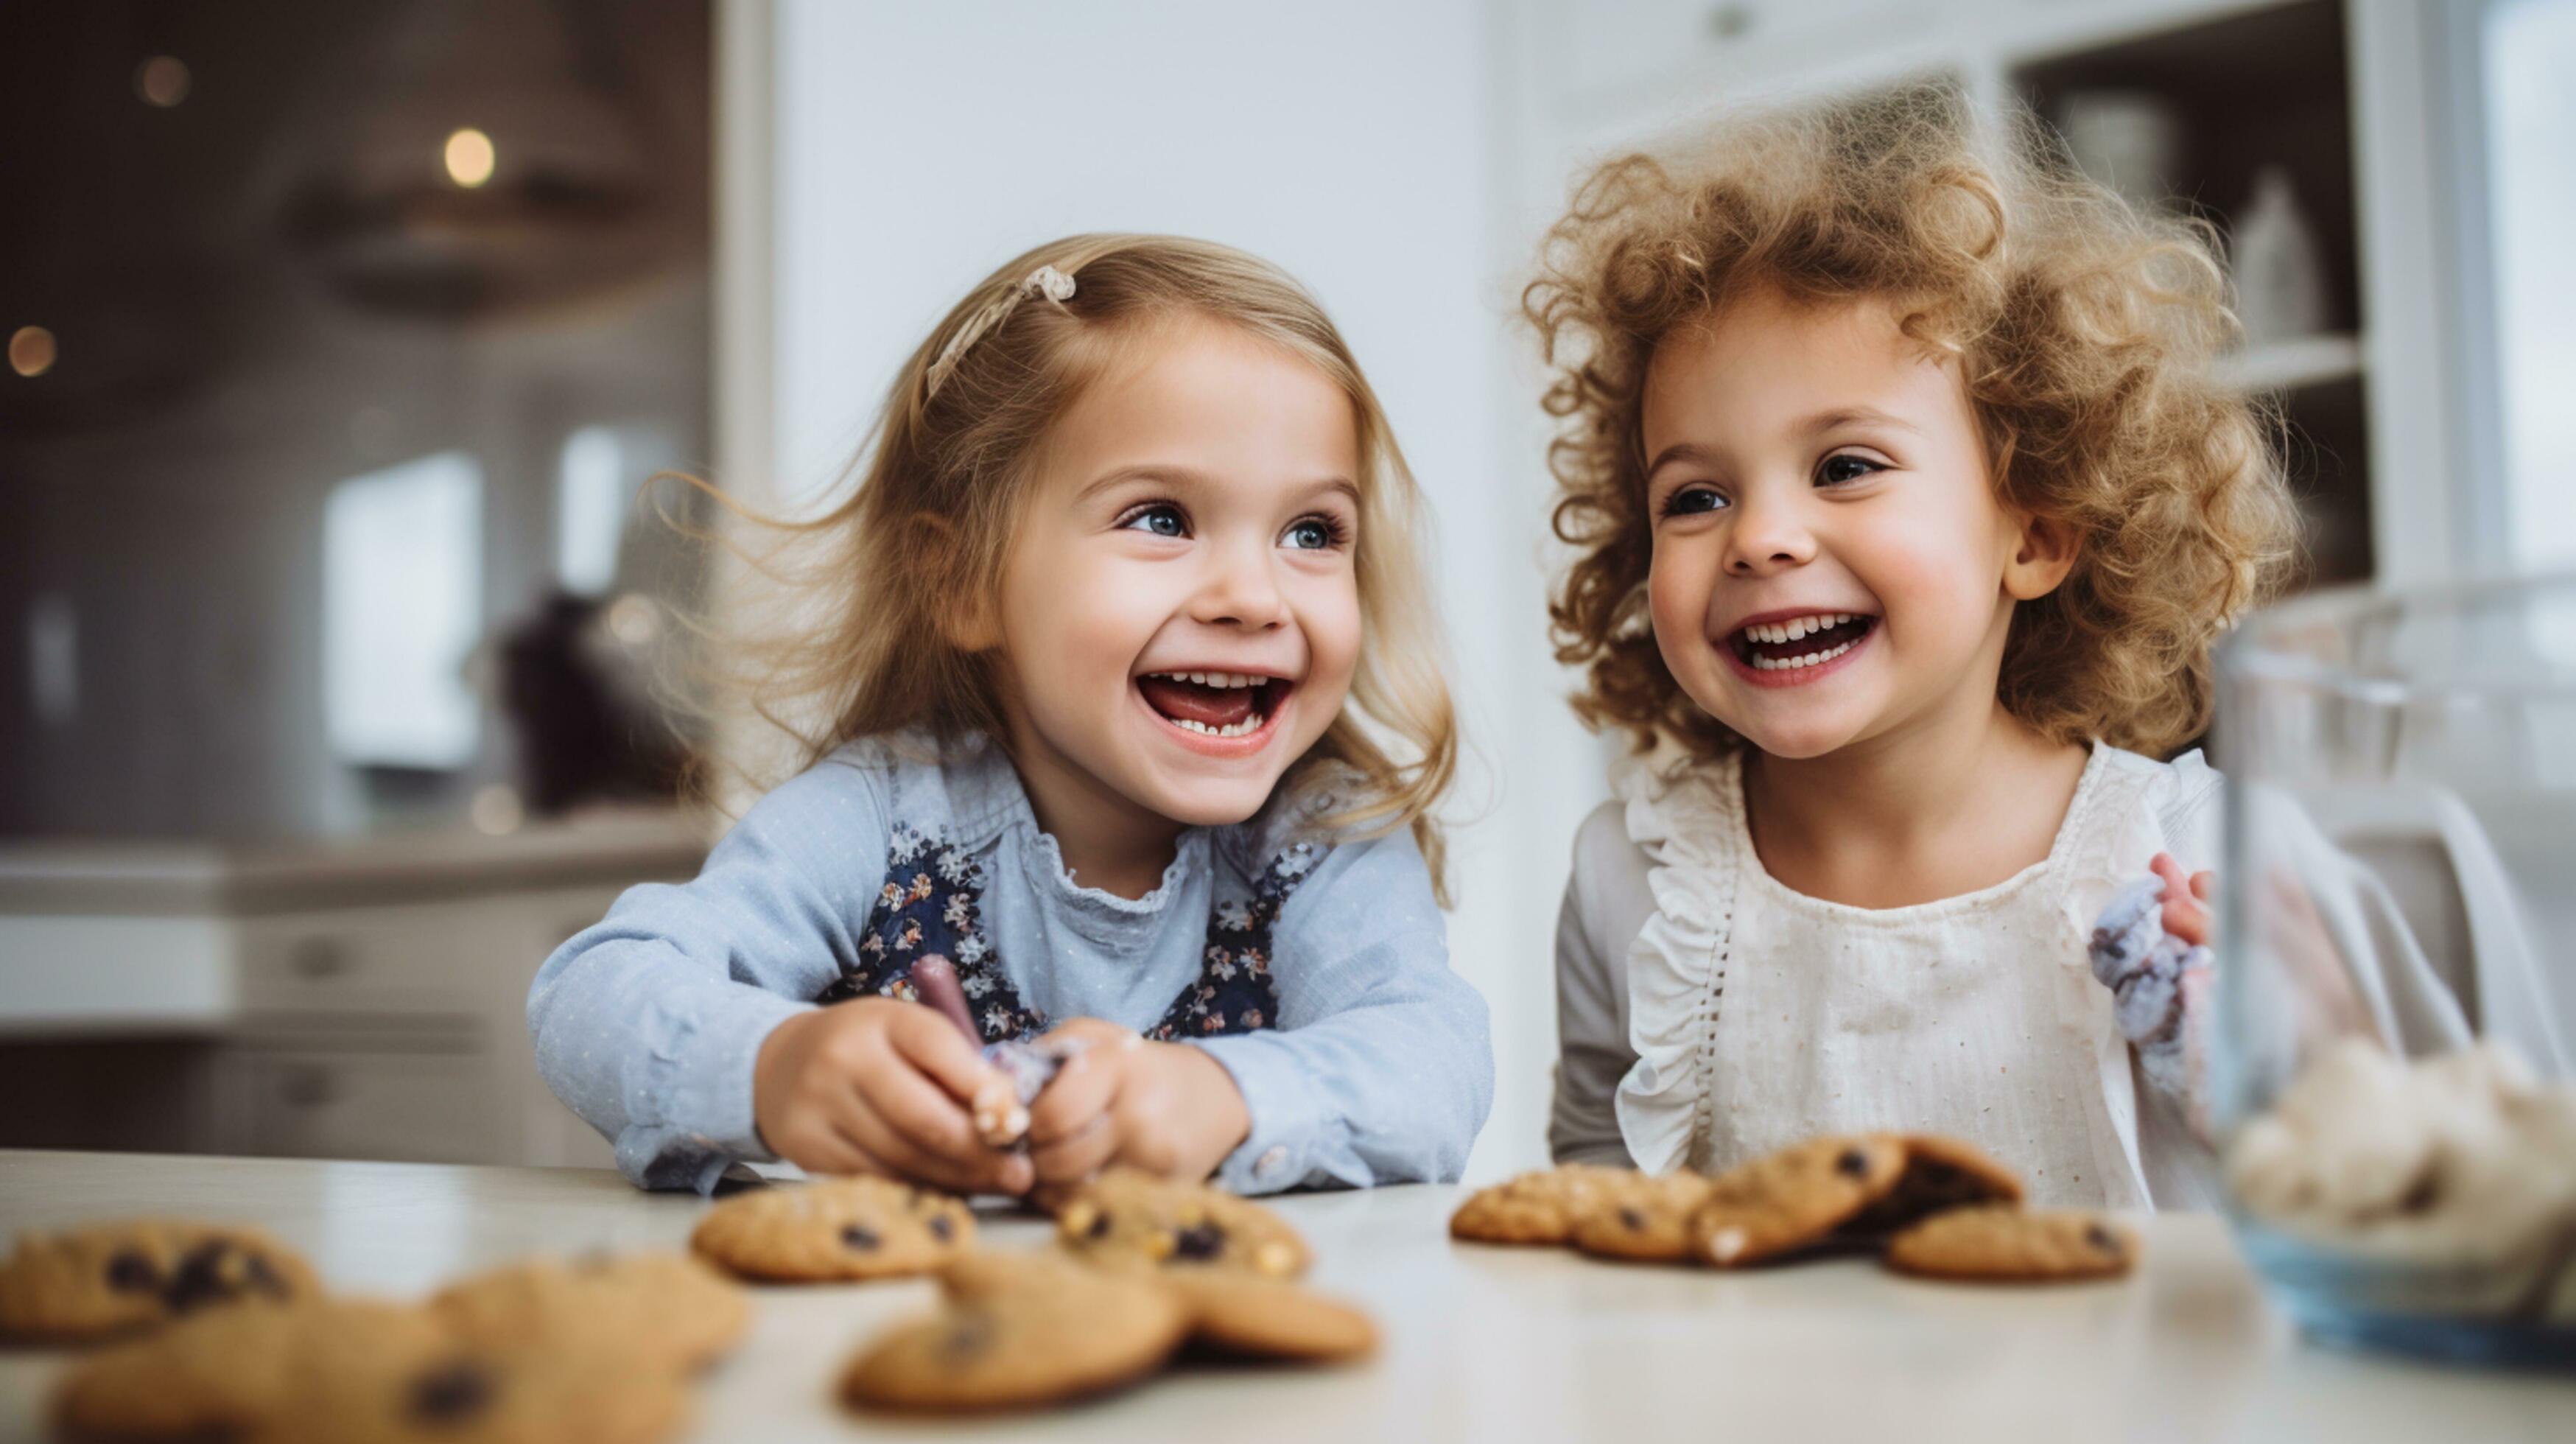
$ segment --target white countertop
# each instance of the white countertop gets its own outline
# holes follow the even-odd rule
[[[1458,1189],[1411,1187],[1277,1200],[1317,1248],[1316,1285],[1365,1301],[1385,1325],[1385,1349],[1366,1365],[1331,1371],[1196,1366],[1100,1403],[965,1426],[843,1415],[829,1397],[841,1361],[882,1321],[928,1301],[929,1283],[761,1289],[752,1336],[702,1387],[696,1438],[773,1441],[932,1438],[1327,1440],[1781,1440],[1826,1437],[1899,1441],[2308,1440],[2564,1441],[2576,1437],[2576,1381],[2445,1369],[2305,1347],[2263,1303],[2215,1217],[2166,1216],[2144,1221],[2150,1247],[2143,1272],[2126,1282],[2041,1289],[1983,1288],[1902,1280],[1858,1259],[1735,1274],[1594,1262],[1566,1252],[1455,1245],[1444,1232]],[[303,1248],[338,1289],[411,1296],[456,1273],[532,1252],[681,1245],[704,1205],[692,1197],[638,1193],[613,1174],[585,1171],[0,1151],[0,1229],[147,1213],[258,1221]],[[61,1354],[0,1352],[0,1440],[35,1436]],[[1043,1220],[992,1214],[982,1236],[990,1247],[1030,1247],[1047,1237]]]

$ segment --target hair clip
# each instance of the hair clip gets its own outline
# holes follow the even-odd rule
[[[1042,295],[1061,304],[1075,294],[1075,278],[1050,265],[1041,265],[1016,287],[1002,295],[963,325],[943,348],[926,373],[924,383],[924,402],[937,393],[967,353],[983,336],[1006,320],[1022,299]]]

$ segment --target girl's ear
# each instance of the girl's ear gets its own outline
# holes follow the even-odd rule
[[[2052,592],[2065,580],[2078,555],[2077,529],[2062,520],[2022,516],[2017,548],[2004,573],[2003,583],[2006,593],[2018,601],[2034,600]]]

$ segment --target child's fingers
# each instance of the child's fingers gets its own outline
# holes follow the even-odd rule
[[[2150,870],[2165,883],[2165,896],[2168,901],[2181,896],[2187,896],[2189,892],[2188,878],[2178,861],[2169,853],[2159,852],[2151,859]]]
[[[2215,882],[2214,871],[2204,870],[2192,875],[2190,879],[2190,891],[2194,897],[2205,903],[2210,901]]]
[[[785,1138],[771,1141],[777,1155],[811,1174],[842,1175],[881,1171],[869,1157],[826,1118],[817,1116],[796,1129]]]
[[[920,1146],[896,1128],[865,1099],[853,1093],[849,1110],[835,1119],[835,1127],[887,1169],[903,1177],[925,1181],[954,1192],[963,1193],[1019,1191],[1008,1186],[1014,1172],[999,1166],[1005,1163],[1020,1163],[1021,1188],[1025,1188],[1026,1161],[991,1154],[991,1162],[947,1157]]]
[[[854,1080],[865,1105],[889,1127],[919,1149],[960,1163],[996,1155],[982,1144],[967,1110],[899,1054],[881,1053]]]
[[[1042,1184],[1072,1183],[1087,1179],[1109,1163],[1116,1151],[1118,1132],[1110,1115],[1103,1113],[1094,1116],[1088,1123],[1068,1137],[1032,1150],[1030,1158],[1036,1178]]]
[[[1070,1139],[1105,1114],[1117,1091],[1121,1073],[1117,1053],[1093,1050],[1070,1058],[1031,1105],[1026,1139],[1034,1151]]]
[[[894,1050],[959,1101],[971,1100],[984,1085],[1000,1075],[943,1015],[928,1007],[912,1007],[894,1014],[888,1021],[886,1035]]]

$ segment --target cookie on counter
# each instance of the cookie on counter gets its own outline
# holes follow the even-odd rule
[[[1189,1310],[1191,1343],[1232,1354],[1301,1362],[1334,1362],[1361,1357],[1375,1350],[1379,1333],[1370,1315],[1353,1305],[1316,1292],[1299,1283],[1235,1270],[1172,1269],[1156,1275],[1165,1287],[1175,1292]]]
[[[978,1254],[959,1259],[941,1273],[945,1302],[937,1312],[895,1326],[870,1342],[851,1363],[840,1381],[843,1400],[857,1408],[928,1412],[976,1412],[1035,1407],[1100,1393],[1140,1379],[1165,1363],[1189,1333],[1193,1314],[1180,1295],[1154,1274],[1094,1268],[1055,1254]]]
[[[0,1338],[33,1343],[87,1343],[147,1329],[199,1310],[247,1300],[286,1302],[319,1296],[319,1282],[304,1258],[255,1227],[136,1218],[18,1235],[15,1252],[0,1268]]]
[[[2131,1272],[2141,1252],[2139,1241],[2131,1231],[2103,1215],[2074,1211],[2022,1211],[2012,1207],[1994,1206],[1941,1212],[1894,1236],[1885,1255],[1887,1266],[1903,1273],[1957,1280],[2004,1282],[2050,1282],[2116,1277]]]
[[[1934,1214],[1958,1208],[2018,1204],[2023,1199],[2023,1185],[2017,1175],[1970,1142],[1942,1135],[1900,1134],[1905,1151],[1904,1165],[1892,1189],[1838,1228],[1839,1237],[1882,1239]]]
[[[679,1253],[589,1254],[569,1260],[535,1259],[494,1269],[448,1286],[428,1306],[465,1337],[509,1350],[595,1342],[629,1356],[661,1361],[682,1372],[704,1369],[732,1350],[748,1327],[751,1312],[743,1290],[700,1260]]]
[[[1659,1177],[1639,1174],[1611,1181],[1602,1187],[1571,1229],[1570,1242],[1585,1253],[1634,1261],[1676,1262],[1693,1258],[1698,1240],[1694,1224],[1716,1188],[1715,1180],[1687,1171]]]
[[[964,1202],[952,1196],[879,1177],[854,1177],[775,1186],[738,1194],[713,1205],[692,1233],[691,1246],[698,1254],[746,1278],[770,1281],[847,1281],[930,1273],[965,1252],[973,1240],[974,1221]]]
[[[1821,1242],[1895,1189],[1910,1156],[1904,1140],[1892,1134],[1821,1136],[1740,1165],[1713,1179],[1710,1193],[1690,1222],[1694,1254],[1703,1262],[1722,1267],[1740,1267]]]
[[[287,1306],[256,1305],[199,1315],[139,1341],[98,1354],[65,1375],[54,1392],[54,1416],[60,1431],[76,1437],[241,1439],[258,1444],[343,1444],[356,1440],[525,1441],[561,1439],[570,1444],[648,1444],[673,1432],[686,1418],[686,1398],[678,1382],[663,1370],[637,1370],[605,1350],[504,1349],[464,1338],[431,1309],[366,1300],[322,1300]]]
[[[1470,1241],[1512,1244],[1561,1244],[1569,1241],[1576,1222],[1608,1188],[1619,1181],[1642,1177],[1634,1170],[1574,1164],[1525,1173],[1475,1192],[1452,1215],[1449,1226],[1451,1236]]]
[[[1057,1212],[1058,1235],[1063,1247],[1088,1262],[1109,1266],[1166,1267],[1194,1265],[1241,1269],[1276,1279],[1303,1276],[1312,1259],[1303,1238],[1280,1217],[1259,1205],[1208,1186],[1177,1182],[1129,1169],[1113,1169],[1075,1191]]]

